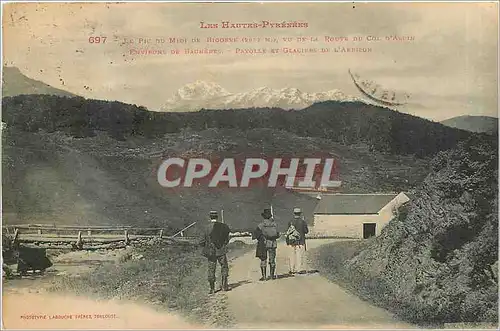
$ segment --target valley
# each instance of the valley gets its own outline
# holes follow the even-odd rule
[[[299,110],[288,110],[277,108],[256,108],[170,112],[153,112],[135,105],[76,97],[31,94],[3,98],[2,139],[3,224],[116,225],[156,227],[173,234],[195,221],[202,225],[210,210],[224,210],[224,219],[233,231],[251,231],[259,221],[261,210],[272,204],[279,231],[285,232],[292,208],[299,206],[310,223],[318,201],[314,196],[294,191],[282,186],[253,185],[246,188],[194,185],[190,187],[162,187],[158,181],[158,168],[168,158],[203,158],[211,160],[256,158],[266,160],[277,158],[333,158],[336,163],[341,193],[373,193],[406,192],[411,198],[410,204],[403,207],[379,236],[353,248],[354,253],[334,264],[327,262],[344,251],[339,245],[322,247],[315,258],[323,277],[311,282],[337,294],[339,288],[328,283],[324,276],[348,288],[375,305],[381,305],[404,321],[412,323],[489,322],[495,319],[497,277],[493,271],[498,259],[495,248],[498,244],[497,189],[497,144],[495,135],[465,131],[381,107],[350,101],[323,101]],[[188,254],[191,262],[184,266],[187,279],[197,288],[204,287],[199,273],[192,279],[193,266],[203,262],[193,246]],[[117,281],[108,278],[108,266],[103,266],[101,283],[95,290],[100,293]],[[216,323],[227,322],[227,308],[220,319],[205,312]],[[203,226],[193,226],[193,236],[202,234]],[[233,295],[229,298],[235,307],[243,300]],[[461,278],[460,288],[452,289],[456,277]],[[436,291],[437,282],[450,289]],[[155,249],[145,249],[144,256],[150,256]],[[335,306],[329,294],[322,298]],[[383,321],[394,322],[385,312]],[[122,266],[117,266],[113,272],[122,273]],[[211,86],[215,90],[226,94],[219,86]],[[125,276],[118,281],[128,284]],[[239,317],[237,309],[230,314]],[[252,258],[249,253],[241,261]]]

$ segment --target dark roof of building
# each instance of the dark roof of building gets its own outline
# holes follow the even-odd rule
[[[393,193],[395,194],[340,194],[322,195],[315,209],[314,214],[329,214],[333,215],[344,214],[376,214],[399,194]]]

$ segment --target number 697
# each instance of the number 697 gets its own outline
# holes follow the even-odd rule
[[[90,44],[91,43],[105,43],[106,39],[106,37],[101,37],[97,36],[95,37],[91,36],[91,38],[90,36],[88,40]]]

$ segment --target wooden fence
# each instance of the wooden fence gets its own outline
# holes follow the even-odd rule
[[[58,244],[73,244],[81,246],[83,243],[90,244],[107,244],[121,242],[127,244],[132,241],[156,238],[164,239],[189,240],[195,238],[185,235],[187,230],[194,226],[198,222],[193,222],[179,231],[171,235],[167,235],[165,228],[153,228],[126,226],[111,226],[107,225],[101,226],[58,225],[38,224],[29,224],[7,225],[2,226],[3,234],[10,236],[15,240],[21,243]],[[247,237],[251,234],[238,232],[239,233],[231,233],[230,237]]]
[[[184,237],[185,231],[194,226],[198,222],[194,222],[172,235],[168,235],[165,229],[161,228],[141,228],[129,226],[89,226],[67,225],[30,224],[8,225],[2,226],[3,234],[11,237],[21,243],[73,243],[80,246],[83,242],[99,244],[105,243],[122,242],[128,243],[133,240],[153,238],[167,238]]]

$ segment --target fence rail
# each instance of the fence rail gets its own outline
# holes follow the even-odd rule
[[[15,229],[24,230],[31,231],[29,230],[42,231],[58,231],[62,232],[83,231],[106,231],[104,232],[117,231],[131,230],[142,231],[159,231],[163,228],[147,228],[127,227],[123,227],[119,226],[115,227],[92,227],[78,226],[68,227],[70,226],[63,227],[43,226],[21,225],[20,226],[16,225],[5,225],[1,228],[8,229]]]
[[[83,231],[86,230],[100,230],[104,231],[123,230],[129,229],[142,230],[161,230],[166,228],[158,227],[140,227],[128,226],[116,225],[118,226],[110,225],[101,226],[71,225],[61,225],[39,224],[6,224],[2,225],[2,229],[38,229],[72,231],[79,230]],[[181,232],[197,223],[198,222],[194,222],[182,229]]]
[[[128,226],[112,226],[108,225],[102,226],[56,225],[53,226],[45,224],[25,224],[3,225],[2,230],[14,236],[13,240],[23,243],[74,244],[81,247],[84,242],[88,244],[100,244],[122,242],[127,244],[131,241],[145,239],[157,238],[164,239],[191,239],[194,237],[185,236],[185,231],[193,227],[198,222],[194,222],[172,235],[166,235],[166,229],[162,228],[144,228]],[[247,232],[237,232],[229,234],[232,237],[246,237],[251,235]]]
[[[69,225],[53,226],[45,224],[26,224],[4,225],[2,227],[3,232],[9,234],[14,234],[13,240],[24,243],[55,243],[66,244],[70,243],[82,246],[83,242],[90,243],[106,243],[123,242],[128,243],[133,240],[156,238],[173,238],[179,236],[184,238],[184,232],[193,226],[198,222],[193,222],[175,234],[170,236],[166,235],[166,229],[162,228],[137,228],[130,226],[87,226]]]

